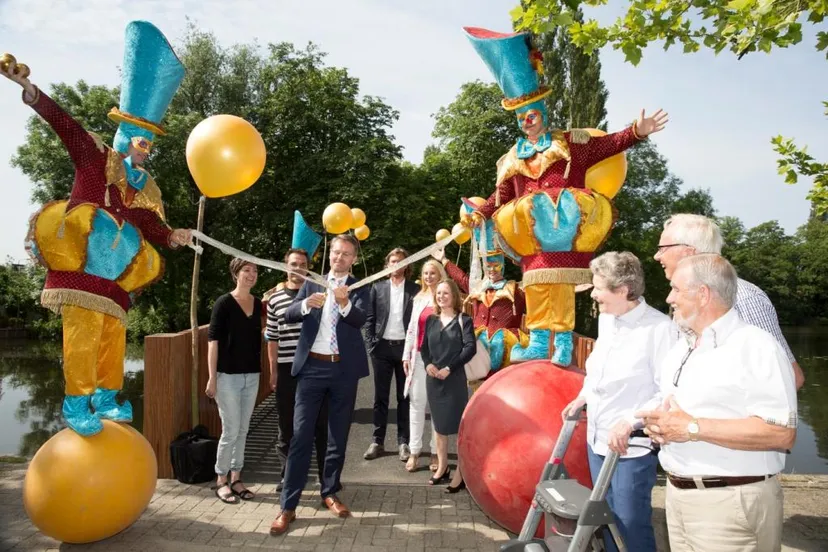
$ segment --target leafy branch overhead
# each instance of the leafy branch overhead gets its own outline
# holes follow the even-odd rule
[[[607,45],[622,51],[628,61],[635,65],[640,62],[643,48],[652,42],[662,41],[665,51],[676,45],[682,45],[684,53],[696,52],[703,46],[719,53],[727,48],[739,57],[754,51],[770,52],[773,47],[784,48],[798,43],[803,39],[801,17],[806,16],[809,23],[820,24],[828,12],[828,2],[821,0],[636,0],[630,1],[626,14],[607,26],[602,26],[595,18],[580,23],[575,16],[578,9],[584,6],[598,6],[606,4],[607,0],[525,0],[510,12],[517,29],[531,31],[539,34],[560,26],[568,28],[574,42],[588,53]],[[817,50],[828,52],[828,32],[817,32]]]

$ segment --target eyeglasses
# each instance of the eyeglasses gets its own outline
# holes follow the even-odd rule
[[[683,358],[678,369],[675,374],[673,380],[673,387],[677,387],[684,366],[688,360],[690,356],[695,349],[696,348],[689,348],[687,352]]]
[[[682,243],[675,243],[671,244],[658,245],[656,250],[660,253],[662,253],[667,249],[678,246],[691,247],[690,245]]]

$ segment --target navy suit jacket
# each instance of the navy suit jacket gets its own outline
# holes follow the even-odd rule
[[[365,326],[366,343],[368,348],[371,353],[384,334],[390,313],[390,306],[391,284],[390,279],[386,279],[374,284],[371,289],[369,299],[369,310]],[[403,332],[407,331],[412,312],[413,304],[412,298],[421,290],[417,284],[405,279],[403,286],[404,293],[403,306]]]
[[[347,316],[339,318],[336,328],[341,367],[351,376],[358,379],[369,375],[368,360],[361,329],[365,322],[368,310],[369,290],[366,286],[350,292],[351,308]],[[285,312],[284,319],[286,323],[302,323],[301,331],[291,371],[293,376],[297,376],[307,361],[309,353],[318,333],[322,314],[322,308],[311,308],[308,314],[303,316],[301,310],[303,300],[315,293],[326,291],[322,286],[307,280],[298,293],[294,301]],[[350,275],[346,281],[346,285],[352,285],[357,279]]]

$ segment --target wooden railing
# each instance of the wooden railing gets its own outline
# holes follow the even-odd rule
[[[191,370],[192,364],[191,341],[191,331],[187,330],[179,333],[150,335],[145,338],[144,375],[144,412],[143,433],[155,451],[158,464],[158,478],[173,478],[169,449],[170,443],[181,433],[192,429],[191,410]],[[219,436],[221,432],[221,423],[215,402],[204,394],[208,378],[207,361],[207,325],[199,327],[199,357],[198,380],[199,422],[208,428],[210,435]],[[256,405],[270,394],[266,347],[263,342],[262,371]]]
[[[170,442],[181,433],[192,429],[191,410],[191,334],[189,330],[173,334],[159,334],[147,336],[145,340],[144,375],[144,415],[143,432],[155,451],[158,464],[158,478],[173,478],[169,449]],[[207,397],[204,393],[208,377],[207,362],[207,325],[199,328],[199,343],[198,394],[200,423],[206,425],[211,435],[219,436],[221,432],[221,423],[215,401]],[[575,334],[574,349],[572,368],[584,371],[585,362],[594,345],[593,339]],[[262,368],[257,405],[270,394],[266,347],[263,342]]]

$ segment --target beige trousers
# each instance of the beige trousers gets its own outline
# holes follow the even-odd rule
[[[668,480],[666,495],[666,514],[671,552],[779,552],[781,548],[781,538],[783,519],[783,496],[778,476],[757,483],[729,487],[701,489],[677,489]]]

